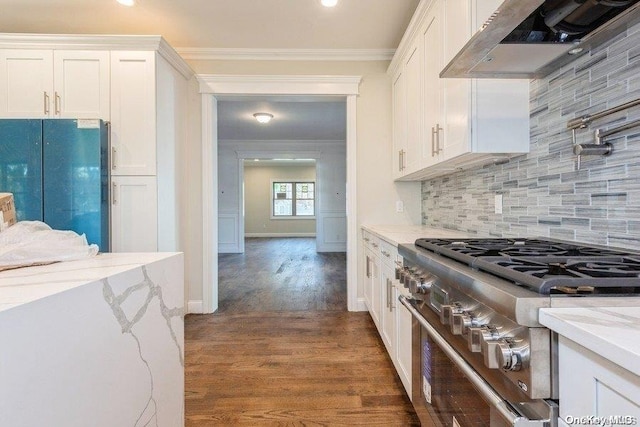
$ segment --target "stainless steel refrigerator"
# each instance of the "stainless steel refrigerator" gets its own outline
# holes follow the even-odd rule
[[[85,234],[89,243],[97,244],[102,252],[110,251],[109,226],[109,170],[108,165],[109,141],[108,124],[100,120],[52,119],[0,119],[0,192],[13,192],[18,221],[27,220],[43,221],[54,229],[75,231],[79,234]]]

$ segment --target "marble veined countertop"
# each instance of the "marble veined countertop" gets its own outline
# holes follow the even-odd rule
[[[622,367],[640,376],[640,307],[591,307],[589,308],[544,308],[540,310],[539,322],[559,334]]]
[[[413,244],[417,238],[447,238],[468,237],[467,233],[453,230],[443,229],[421,225],[362,225],[362,228],[395,245],[402,244]]]
[[[61,262],[47,265],[21,268],[0,272],[0,312],[7,310],[90,283],[157,261],[173,256],[176,253],[105,253],[84,260]]]

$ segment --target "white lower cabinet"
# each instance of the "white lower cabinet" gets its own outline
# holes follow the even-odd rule
[[[395,279],[395,272],[396,262],[401,262],[395,244],[383,240],[364,230],[362,230],[365,266],[361,280],[366,305],[407,393],[411,398],[411,372],[412,318],[410,312],[397,300],[401,292],[408,296],[408,292],[399,281]]]
[[[559,396],[561,421],[569,425],[584,424],[594,424],[590,417],[598,417],[609,422],[598,422],[598,425],[634,425],[640,422],[640,377],[561,335],[559,341]]]
[[[111,252],[154,252],[158,250],[158,228],[157,193],[157,181],[155,176],[112,176],[111,184],[111,222],[112,226],[111,245]]]
[[[396,351],[397,355],[396,360],[396,369],[401,380],[410,399],[412,398],[412,384],[411,380],[412,356],[412,316],[408,309],[399,302],[397,302],[396,319]],[[404,293],[409,294],[401,288],[397,288],[397,295]]]

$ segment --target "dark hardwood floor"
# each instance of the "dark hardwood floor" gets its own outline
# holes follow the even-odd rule
[[[368,313],[346,312],[346,260],[344,254],[316,254],[313,239],[247,239],[245,254],[219,256],[220,291],[220,311],[213,315],[188,315],[185,320],[185,356],[186,426],[332,426],[349,425],[418,426],[419,422]]]
[[[315,249],[315,238],[247,238],[245,242],[245,254],[219,254],[219,313],[233,313],[263,311],[331,310],[346,310],[346,253],[317,253]]]

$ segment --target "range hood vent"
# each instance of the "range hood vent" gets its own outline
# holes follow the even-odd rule
[[[439,76],[445,78],[541,78],[601,44],[621,33],[640,21],[640,0],[505,0],[500,7],[443,70]]]

